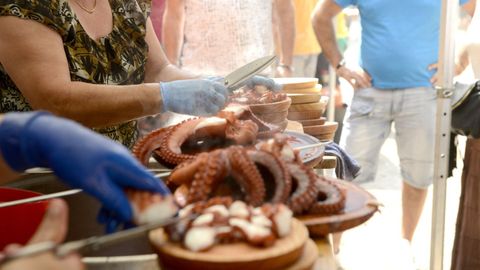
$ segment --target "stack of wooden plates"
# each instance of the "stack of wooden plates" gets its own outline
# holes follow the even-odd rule
[[[300,122],[303,126],[304,132],[321,140],[333,140],[334,135],[339,123],[334,122],[326,122],[322,116],[328,103],[328,97],[321,95],[321,85],[318,84],[318,78],[276,78],[275,81],[283,86],[283,90],[292,101],[289,109],[287,119]]]
[[[282,85],[282,89],[292,101],[292,103],[289,109],[287,118],[294,121],[314,119],[319,119],[324,112],[328,101],[328,97],[322,97],[320,91],[322,86],[318,84],[318,78],[276,78],[275,81]]]

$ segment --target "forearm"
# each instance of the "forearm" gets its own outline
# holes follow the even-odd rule
[[[276,18],[278,25],[278,30],[280,46],[280,50],[279,63],[286,65],[291,66],[292,64],[293,53],[295,40],[295,19],[294,6],[291,0],[277,0],[275,6],[276,14]]]
[[[322,49],[322,51],[332,66],[336,67],[343,57],[341,54],[337,45],[334,27],[332,20],[334,17],[341,9],[337,8],[337,10],[333,10],[321,6],[323,5],[319,2],[316,7],[313,14],[312,18],[312,22],[315,33],[318,41]]]
[[[34,109],[41,110],[46,110],[60,116],[72,119],[89,127],[104,127],[124,122],[141,117],[160,113],[162,104],[160,90],[158,83],[120,86],[114,85],[100,85],[78,82],[72,82],[64,85],[51,86],[51,93],[55,92],[56,94],[45,95],[46,98],[39,99],[30,103]]]
[[[163,44],[167,58],[172,64],[177,65],[179,64],[179,57],[181,53],[181,49],[183,44],[185,12],[184,11],[184,2],[181,0],[167,0],[166,2],[162,28],[162,38]]]

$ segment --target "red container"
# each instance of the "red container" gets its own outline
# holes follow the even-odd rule
[[[3,250],[6,245],[13,243],[26,244],[33,235],[41,222],[48,206],[48,201],[41,201],[2,208],[0,208],[0,251]],[[2,187],[0,187],[0,202],[4,202],[28,198],[37,196],[42,194],[26,190]]]

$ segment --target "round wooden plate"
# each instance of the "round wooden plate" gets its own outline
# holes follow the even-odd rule
[[[319,94],[321,93],[322,85],[318,84],[316,86],[308,88],[291,89],[287,89],[281,90],[285,93],[290,94]]]
[[[255,113],[256,116],[262,120],[266,122],[275,124],[287,120],[288,111],[277,111],[279,112],[267,113]]]
[[[287,118],[290,120],[292,120],[296,121],[300,120],[317,119],[321,117],[323,113],[323,111],[318,110],[316,111],[311,111],[293,112],[289,112]]]
[[[330,122],[326,121],[323,125],[318,125],[304,126],[304,132],[311,135],[315,135],[328,134],[335,133],[338,127],[338,123],[336,122]]]
[[[310,88],[315,87],[316,84],[318,84],[318,78],[298,77],[290,77],[286,78],[273,78],[275,82],[281,85],[283,90],[292,89]]]
[[[311,236],[323,236],[330,233],[343,231],[357,226],[368,220],[378,209],[378,202],[373,195],[362,188],[352,183],[340,180],[330,179],[339,185],[344,191],[346,195],[346,204],[344,210],[339,214],[328,216],[317,216],[311,215],[295,216],[307,226]]]
[[[310,94],[303,94],[287,93],[287,96],[292,100],[292,104],[297,104],[310,103],[319,102],[321,97],[321,94],[314,93]]]
[[[291,105],[288,110],[292,112],[309,111],[325,111],[327,104],[328,103],[320,102],[315,102],[315,103],[295,104]]]
[[[326,118],[325,117],[321,117],[317,119],[301,120],[298,121],[305,127],[315,125],[322,125],[326,122]]]
[[[288,96],[285,100],[277,102],[272,103],[260,104],[255,104],[249,105],[250,108],[253,113],[256,114],[272,113],[281,111],[285,111],[289,108],[292,101]]]
[[[256,248],[244,243],[223,244],[214,246],[209,250],[205,252],[193,252],[185,249],[179,243],[165,242],[163,230],[155,230],[149,234],[149,238],[157,253],[163,269],[181,269],[198,270],[202,269],[219,270],[242,270],[247,269],[264,270],[283,269],[297,261],[301,257],[305,244],[308,239],[308,232],[305,226],[297,220],[293,218],[292,223],[292,232],[286,237],[277,240],[273,246],[266,248]]]
[[[314,241],[310,239],[308,239],[304,247],[303,252],[301,256],[294,264],[283,269],[285,270],[311,270],[319,256],[319,251]]]

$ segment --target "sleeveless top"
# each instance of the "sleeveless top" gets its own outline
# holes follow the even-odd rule
[[[272,13],[272,0],[223,0],[219,1],[205,0],[185,0],[185,18],[183,51],[180,62],[182,68],[199,74],[220,75],[225,75],[237,68],[260,57],[273,54]]]
[[[71,80],[97,84],[122,85],[141,84],[144,80],[145,67],[148,50],[148,46],[145,40],[146,26],[146,21],[150,11],[150,3],[145,0],[108,0],[112,9],[113,27],[112,32],[98,40],[94,40],[89,37],[82,27],[74,12],[70,7],[67,0],[0,0],[0,16],[14,16],[24,19],[33,20],[49,27],[58,33],[62,38],[65,53],[68,61]],[[0,112],[21,111],[28,111],[32,109],[28,102],[16,86],[0,63]],[[136,121],[131,121],[117,125],[94,130],[131,148],[137,137]]]

